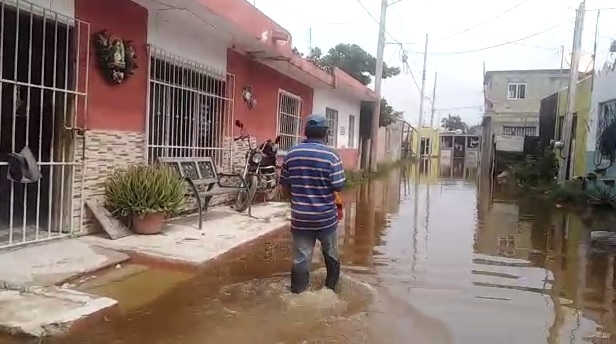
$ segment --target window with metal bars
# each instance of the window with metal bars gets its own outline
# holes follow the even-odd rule
[[[288,151],[292,146],[300,142],[302,137],[301,120],[301,103],[302,101],[300,97],[283,90],[279,90],[278,97],[278,135],[280,135],[280,140],[279,149],[284,152]]]
[[[333,147],[337,147],[338,125],[338,110],[330,108],[326,108],[326,118],[328,122],[328,128],[329,126],[327,141],[327,145]]]
[[[150,47],[150,105],[148,129],[148,160],[153,163],[159,157],[211,157],[218,163],[222,158],[223,140],[229,133],[222,132],[228,127],[232,109],[229,89],[233,84],[232,76],[227,76],[223,73],[178,56],[174,56],[161,50]]]
[[[517,126],[503,126],[503,135],[514,136],[536,136],[537,127]]]

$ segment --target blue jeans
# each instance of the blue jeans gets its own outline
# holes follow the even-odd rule
[[[337,232],[335,229],[326,231],[292,230],[293,246],[293,265],[291,273],[291,291],[294,293],[300,293],[304,291],[308,288],[310,281],[310,272],[315,243],[318,239],[321,245],[327,272],[327,276],[325,282],[325,286],[330,289],[334,290],[338,282],[340,275],[340,266],[337,242]]]

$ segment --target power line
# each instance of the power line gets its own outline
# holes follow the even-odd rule
[[[490,46],[480,48],[461,51],[451,52],[443,52],[431,53],[431,55],[458,55],[477,52],[496,48],[507,45],[514,44],[519,42],[539,35],[554,29],[563,25],[571,23],[573,21],[570,19],[566,21],[527,36],[517,39]],[[418,54],[423,54],[423,52],[412,52]]]
[[[531,38],[549,31],[561,26],[572,22],[572,18],[566,21],[546,29],[516,40],[508,41],[494,45],[481,48],[463,51],[453,52],[430,53],[430,55],[457,55],[482,51],[491,49],[511,44],[518,44],[522,41]],[[463,31],[465,32],[484,24],[501,16],[509,12],[527,2],[529,0],[525,0],[520,3],[497,15],[485,21]],[[357,2],[375,23],[379,24],[379,20],[365,7],[361,0],[356,0]],[[385,32],[396,44],[403,45],[412,45],[417,43],[415,42],[411,42],[403,43],[396,39],[393,35],[386,31]],[[441,39],[442,40],[449,38],[462,33],[462,31],[460,32]],[[416,54],[423,54],[423,52],[412,52]]]
[[[510,12],[524,4],[528,2],[530,0],[525,0],[508,9],[486,20],[461,31],[452,34],[442,38],[436,39],[434,42],[442,41],[460,35],[492,21]]]
[[[380,25],[380,21],[368,10],[362,2],[361,0],[356,0],[356,1],[369,16],[377,25]],[[391,39],[397,43],[401,44],[400,43],[395,37],[386,30],[385,29],[385,33],[390,36]],[[400,2],[398,1],[397,1],[393,3]]]

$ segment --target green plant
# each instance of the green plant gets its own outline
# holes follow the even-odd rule
[[[589,178],[589,176],[585,176],[584,181],[585,189],[588,196],[588,202],[593,205],[598,206],[607,206],[616,207],[616,191],[612,184],[607,184],[593,176],[593,178]]]
[[[562,186],[556,185],[550,192],[549,190],[548,196],[551,201],[564,204],[580,204],[588,202],[588,195],[585,191],[578,187],[571,184],[566,184]]]
[[[168,166],[158,165],[134,164],[126,168],[116,169],[112,175],[106,180],[105,186],[106,204],[112,214],[119,216],[125,216],[134,215],[141,216],[152,213],[164,213],[168,216],[172,216],[178,213],[185,201],[186,188],[185,183],[175,170]]]
[[[542,184],[549,184],[553,182],[558,170],[558,161],[553,151],[547,150],[541,155],[537,157],[531,155],[527,156],[524,162],[515,165],[510,168],[518,184],[522,187],[536,187]]]

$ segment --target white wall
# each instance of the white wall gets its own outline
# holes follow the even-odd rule
[[[351,148],[358,149],[359,145],[359,132],[360,112],[361,102],[358,100],[354,100],[344,96],[332,89],[314,89],[313,106],[313,113],[317,113],[325,115],[327,107],[338,111],[338,121],[337,148]],[[355,115],[355,121],[354,129],[355,136],[352,147],[349,147],[348,143],[349,139],[349,115]]]
[[[75,18],[75,9],[74,0],[27,0],[34,5],[32,9],[34,13],[41,14],[42,16],[42,11],[41,7],[47,10],[49,10],[71,18]],[[30,6],[26,2],[20,1],[20,10],[30,10]],[[17,1],[13,0],[8,0],[5,4],[11,5],[15,5]],[[58,20],[62,22],[67,18],[59,18]],[[47,13],[48,19],[51,13]]]
[[[136,2],[148,9],[148,43],[167,52],[193,61],[211,68],[219,72],[226,73],[227,69],[227,50],[228,44],[223,32],[212,28],[207,24],[190,13],[186,11],[161,10],[161,5],[151,0],[137,0]]]
[[[402,139],[403,125],[402,121],[396,121],[388,126],[379,128],[377,151],[377,163],[388,163],[395,162],[401,159],[401,155],[402,151],[401,147]]]

